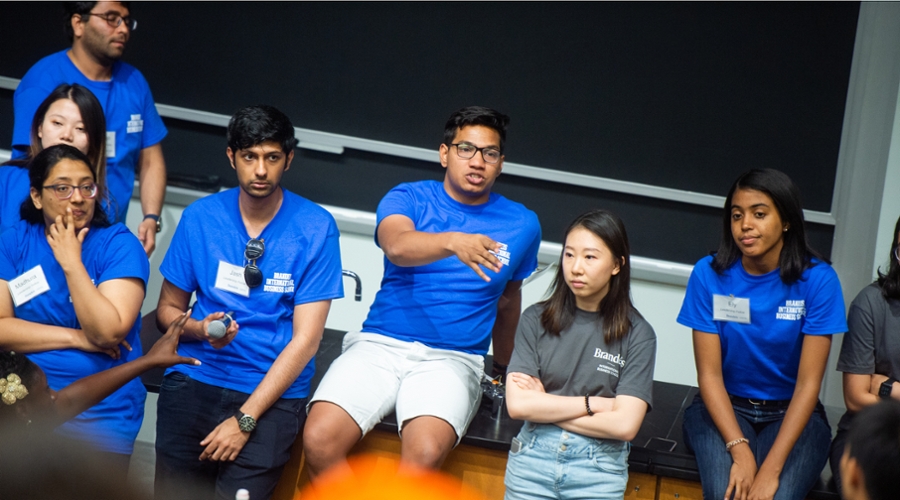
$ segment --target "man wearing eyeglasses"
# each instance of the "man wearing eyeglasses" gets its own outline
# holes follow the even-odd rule
[[[322,335],[331,300],[343,296],[338,229],[331,215],[314,203],[282,188],[279,181],[290,167],[297,142],[291,122],[281,111],[268,106],[253,106],[237,111],[227,128],[227,156],[237,175],[238,187],[202,198],[185,209],[159,271],[164,277],[157,312],[158,326],[165,327],[188,308],[192,293],[197,293],[191,317],[185,325],[178,352],[202,361],[202,366],[187,366],[168,370],[160,387],[157,424],[156,498],[163,499],[193,498],[184,483],[200,484],[218,499],[233,499],[238,488],[247,488],[253,500],[270,498],[305,416],[304,410],[315,365],[312,360]]]
[[[129,2],[66,2],[65,30],[72,43],[71,48],[50,55],[37,62],[24,76],[14,94],[13,158],[24,158],[28,152],[32,119],[40,103],[61,83],[78,83],[88,88],[101,103],[106,118],[107,186],[110,197],[108,211],[112,222],[124,222],[133,189],[136,168],[138,172],[143,219],[138,228],[138,237],[149,257],[155,247],[156,234],[160,228],[159,218],[165,194],[166,172],[161,143],[167,131],[157,111],[147,82],[138,70],[120,60],[130,35],[137,27],[137,21],[130,16]]]
[[[520,283],[535,270],[542,232],[534,212],[491,191],[502,169],[507,117],[492,109],[472,106],[458,111],[449,118],[438,154],[445,171],[443,182],[428,181],[398,185],[383,198],[377,210],[376,242],[385,252],[383,281],[361,331],[346,334],[342,355],[332,364],[311,401],[303,442],[306,459],[313,479],[330,468],[347,468],[346,455],[355,443],[393,410],[400,426],[402,463],[419,467],[438,468],[463,434],[474,416],[480,397],[485,355],[493,337],[495,370],[502,373],[510,358],[521,307]]]

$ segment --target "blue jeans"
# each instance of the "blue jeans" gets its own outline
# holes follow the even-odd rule
[[[725,443],[699,395],[684,412],[683,428],[685,443],[695,454],[701,478],[704,499],[724,499],[733,462],[731,455],[725,448]],[[827,460],[831,437],[831,432],[822,403],[818,403],[799,438],[788,456],[779,479],[779,485],[774,500],[803,500],[819,478]],[[758,406],[751,408],[738,405],[732,405],[738,423],[760,467],[772,446],[779,431],[787,409]]]
[[[534,499],[619,499],[623,498],[628,478],[628,465],[627,461],[631,446],[628,442],[591,438],[567,431],[551,424],[537,424],[526,422],[516,438],[522,447],[516,452],[516,444],[510,451],[505,478],[506,500]]]
[[[199,443],[223,421],[232,417],[250,395],[244,393],[204,384],[178,372],[172,372],[165,377],[160,388],[158,403],[156,458],[155,497],[160,500],[191,499],[234,500],[237,489],[246,488],[253,500],[262,500],[270,498],[289,458],[292,445],[306,418],[304,409],[306,399],[279,399],[260,417],[256,428],[234,462],[199,461],[205,447]]]

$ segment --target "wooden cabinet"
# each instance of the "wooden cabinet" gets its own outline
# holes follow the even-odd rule
[[[629,500],[655,500],[658,480],[657,476],[641,473],[629,473],[629,480],[625,492],[624,499]]]
[[[659,477],[659,491],[658,500],[702,500],[702,491],[700,483],[692,481],[663,477]]]

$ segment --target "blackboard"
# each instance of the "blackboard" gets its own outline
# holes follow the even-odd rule
[[[226,114],[245,104],[265,102],[285,110],[300,127],[436,150],[446,118],[455,108],[474,103],[495,107],[512,116],[506,153],[508,162],[721,195],[740,172],[753,167],[776,167],[790,174],[802,189],[806,209],[830,211],[859,4],[853,3],[215,3],[134,3],[132,10],[139,23],[125,57],[145,74],[159,103]],[[605,206],[620,211],[629,226],[635,254],[691,263],[717,243],[720,210],[506,176],[496,189],[539,212],[546,239],[558,241],[558,230],[584,207]],[[319,202],[373,211],[383,193],[397,182],[442,176],[434,164],[348,150],[343,156],[303,151],[299,168],[284,181],[292,189]],[[0,75],[19,78],[41,56],[65,47],[57,4],[5,4],[0,27],[12,48],[0,61]],[[234,184],[224,159],[224,133],[221,129],[167,119],[171,135],[163,143],[170,171],[219,174]],[[8,145],[10,92],[0,92],[0,146]],[[825,226],[812,228],[817,248],[829,253],[832,228]]]

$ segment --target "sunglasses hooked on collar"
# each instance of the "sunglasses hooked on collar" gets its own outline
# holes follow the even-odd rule
[[[247,286],[252,289],[261,285],[263,281],[263,276],[262,272],[256,264],[256,261],[261,258],[265,250],[264,239],[251,238],[245,247],[244,256],[248,262],[244,267],[244,280]]]

